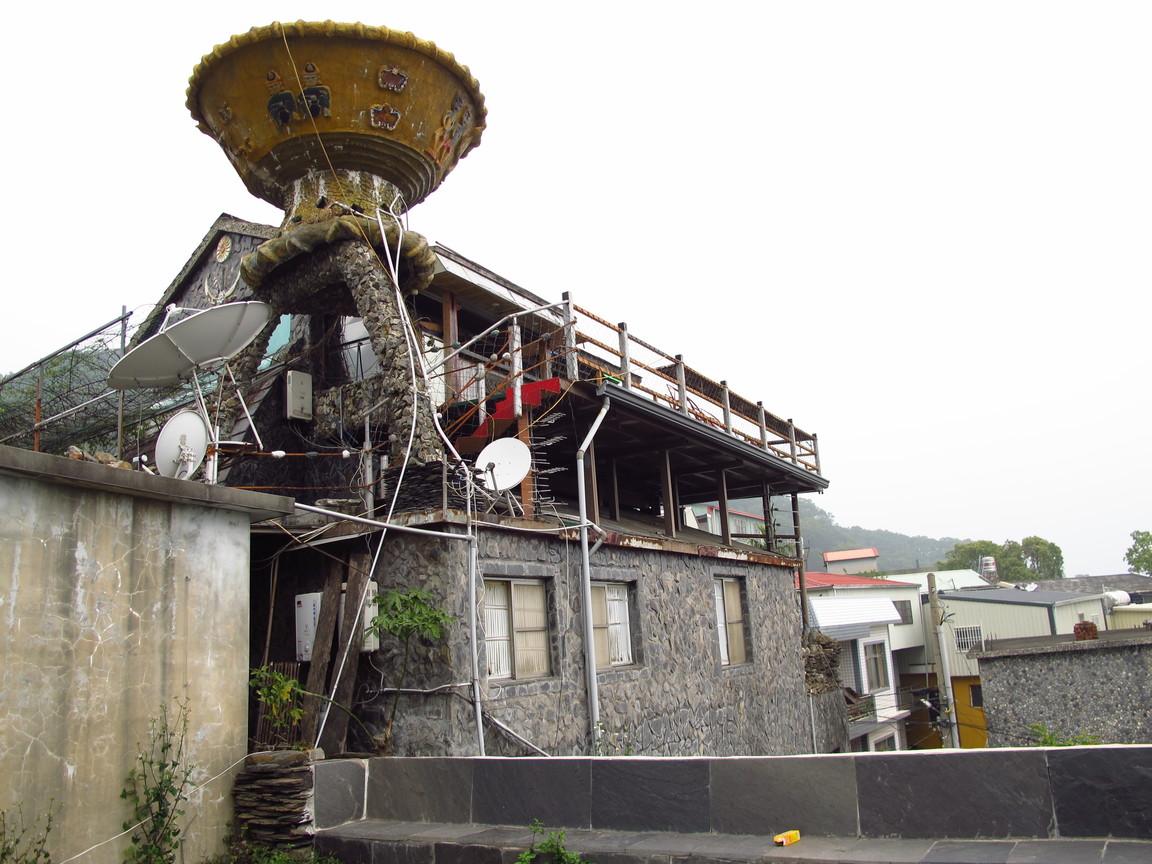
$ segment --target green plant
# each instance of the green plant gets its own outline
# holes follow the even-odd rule
[[[606,727],[602,720],[597,720],[597,733],[594,737],[595,756],[629,756],[633,754],[635,742],[630,728],[626,726],[618,730],[611,730]]]
[[[175,717],[170,716],[168,706],[162,705],[158,716],[149,719],[149,749],[140,753],[120,795],[132,805],[132,819],[123,823],[124,831],[131,831],[131,845],[124,858],[130,864],[170,864],[175,861],[181,830],[177,820],[185,813],[179,806],[187,797],[192,785],[191,776],[195,767],[184,764],[189,715],[188,701],[176,703],[178,710]]]
[[[303,696],[311,696],[333,705],[348,715],[370,739],[371,735],[357,716],[345,706],[323,695],[302,688],[297,679],[289,678],[270,666],[250,669],[250,686],[255,689],[257,697],[266,709],[264,716],[268,718],[274,729],[281,733],[281,742],[304,749],[311,749],[313,742],[299,740],[298,728],[304,712],[301,702]]]
[[[46,814],[40,815],[29,825],[25,825],[22,810],[18,807],[14,816],[0,809],[0,864],[51,864],[51,857],[45,847],[53,825],[54,809],[50,808]]]
[[[528,848],[520,853],[516,860],[516,864],[534,864],[537,858],[542,858],[542,864],[547,861],[551,864],[590,864],[578,854],[567,850],[564,845],[565,835],[564,831],[548,831],[543,840],[539,838],[547,830],[538,819],[529,826],[533,836],[532,842]]]
[[[269,721],[274,729],[284,738],[291,742],[304,712],[300,699],[305,693],[300,686],[298,680],[289,678],[269,665],[262,667],[251,669],[249,685],[255,690],[258,699],[264,707],[264,715]]]
[[[375,598],[379,613],[370,621],[370,628],[380,635],[389,634],[402,640],[402,663],[395,694],[384,735],[385,742],[390,745],[392,729],[397,712],[401,691],[406,683],[410,660],[411,639],[415,634],[427,639],[441,639],[447,626],[458,620],[435,605],[435,598],[429,592],[416,588],[402,592],[395,588]]]
[[[226,851],[222,854],[206,859],[202,864],[341,864],[340,860],[331,856],[321,856],[314,850],[305,851],[300,849],[292,850],[279,849],[233,836],[228,838]]]
[[[1059,747],[1097,745],[1102,744],[1101,739],[1097,735],[1082,733],[1070,736],[1066,736],[1061,733],[1049,729],[1043,724],[1038,723],[1030,725],[1029,730],[1036,739],[1032,746],[1045,747]]]

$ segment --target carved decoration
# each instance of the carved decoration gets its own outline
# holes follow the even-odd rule
[[[395,92],[402,92],[408,82],[409,78],[406,72],[401,71],[398,66],[387,66],[380,69],[378,75],[379,86],[383,89]]]

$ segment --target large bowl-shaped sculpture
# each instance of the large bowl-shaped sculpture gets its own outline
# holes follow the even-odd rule
[[[257,27],[224,43],[203,58],[189,81],[187,105],[200,128],[219,143],[252,194],[286,210],[289,221],[314,221],[316,199],[343,197],[345,205],[407,209],[435,190],[460,159],[479,143],[487,114],[476,79],[452,55],[409,33],[358,24],[298,22]]]

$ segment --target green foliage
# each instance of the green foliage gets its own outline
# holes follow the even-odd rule
[[[267,718],[276,732],[289,743],[293,743],[297,737],[296,733],[304,712],[301,702],[304,693],[296,679],[289,678],[271,666],[267,665],[262,667],[252,669],[249,684],[255,691],[258,699],[264,707],[263,715]]]
[[[629,756],[633,754],[635,743],[630,728],[625,726],[618,730],[609,730],[601,719],[597,723],[597,734],[594,738],[595,756]]]
[[[1152,532],[1136,530],[1132,532],[1131,537],[1133,542],[1125,554],[1125,560],[1133,572],[1145,575],[1152,576]]]
[[[391,746],[391,734],[398,708],[400,693],[406,683],[410,661],[412,636],[418,635],[429,640],[442,638],[447,627],[457,620],[435,604],[435,596],[417,587],[403,592],[393,588],[374,599],[379,611],[370,623],[370,628],[381,636],[388,634],[401,640],[402,665],[388,722],[383,743],[386,748]]]
[[[189,707],[187,701],[178,704],[176,717],[170,717],[168,706],[162,704],[159,715],[149,720],[149,748],[139,754],[120,797],[132,804],[132,819],[123,823],[123,829],[131,832],[131,845],[124,858],[128,864],[171,864],[175,861],[181,830],[177,820],[185,813],[179,806],[186,799],[192,785],[191,776],[195,767],[184,764],[184,750],[188,732]]]
[[[1029,729],[1036,740],[1031,746],[1046,747],[1059,747],[1097,745],[1102,743],[1100,738],[1096,735],[1083,733],[1069,736],[1048,729],[1044,724],[1038,723],[1030,725]]]
[[[516,864],[534,864],[537,858],[541,858],[541,864],[590,864],[578,854],[569,851],[564,847],[565,831],[547,832],[545,839],[540,839],[547,829],[538,820],[534,820],[530,828],[534,839],[528,848],[520,853],[516,860]]]
[[[15,815],[11,815],[6,811],[0,810],[0,864],[51,864],[51,857],[45,847],[53,824],[54,812],[51,808],[46,814],[38,815],[30,825],[25,825],[22,812],[18,807]]]
[[[936,568],[943,570],[966,569],[978,570],[980,557],[990,556],[995,558],[1000,579],[1007,582],[1021,582],[1064,578],[1064,568],[1062,550],[1056,544],[1036,536],[1029,536],[1019,542],[1008,540],[1001,544],[985,540],[957,543],[944,559],[936,563]]]

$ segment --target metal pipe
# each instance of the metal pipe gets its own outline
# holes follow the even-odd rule
[[[600,736],[598,686],[597,681],[591,589],[590,556],[588,541],[588,528],[584,457],[610,406],[610,397],[605,397],[601,409],[577,452],[576,457],[580,527],[581,564],[585,653],[589,718],[593,748],[593,753],[597,752]]]

